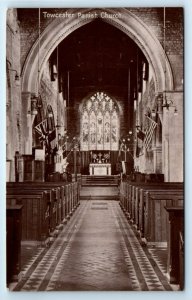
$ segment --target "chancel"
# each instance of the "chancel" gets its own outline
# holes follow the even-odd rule
[[[7,288],[12,291],[168,291],[182,290],[184,285],[184,242],[183,121],[183,9],[179,7],[124,8],[8,8],[7,13],[6,88],[6,198]]]

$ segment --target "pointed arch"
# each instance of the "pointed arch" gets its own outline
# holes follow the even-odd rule
[[[31,49],[22,71],[22,91],[24,92],[28,91],[37,93],[38,81],[38,61],[40,68],[40,75],[41,75],[45,64],[54,50],[61,41],[76,29],[92,21],[92,18],[78,18],[76,13],[80,12],[83,14],[96,14],[101,18],[102,13],[113,14],[118,14],[118,18],[102,18],[102,20],[114,26],[122,31],[135,41],[136,44],[141,48],[152,68],[154,73],[156,94],[165,90],[165,74],[164,69],[166,63],[166,90],[173,90],[173,77],[171,67],[163,49],[159,41],[155,35],[144,22],[143,22],[134,14],[125,8],[106,8],[102,10],[98,8],[88,9],[83,8],[81,9],[68,9],[67,12],[72,15],[72,17],[63,19],[64,18],[55,18],[46,28],[41,34],[40,47],[40,52],[39,49],[39,43],[38,39]]]

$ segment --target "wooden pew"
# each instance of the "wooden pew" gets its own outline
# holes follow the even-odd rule
[[[120,204],[121,208],[125,211],[126,211],[126,204],[125,206],[126,198],[126,189],[127,183],[125,182],[121,182],[119,189],[120,191],[119,190]]]
[[[56,235],[59,233],[58,230],[61,229],[61,224],[66,223],[67,219],[69,219],[72,214],[74,210],[79,204],[79,197],[76,197],[75,194],[79,193],[79,188],[76,192],[77,187],[77,183],[51,182],[29,182],[21,182],[19,183],[11,182],[7,184],[8,193],[10,194],[10,189],[12,189],[12,195],[14,192],[18,194],[18,191],[24,190],[30,194],[32,190],[33,193],[40,192],[45,190],[50,192],[50,196],[49,219],[49,235]]]
[[[57,234],[59,233],[55,231],[57,225],[58,226],[59,225],[58,220],[59,222],[58,216],[59,218],[58,209],[58,204],[60,201],[60,193],[58,188],[48,186],[46,187],[40,183],[36,184],[37,183],[20,183],[19,185],[15,184],[8,184],[7,187],[7,194],[13,194],[11,195],[17,194],[17,195],[21,193],[29,194],[29,196],[32,192],[34,194],[38,192],[47,192],[49,205],[49,211],[47,207],[47,212],[49,219],[49,234]]]
[[[135,182],[122,182],[120,186],[120,204],[122,208],[126,213],[128,217],[133,223],[136,222],[137,216],[135,213],[136,210],[138,213],[139,197],[139,192],[142,187],[144,188],[148,188],[153,187],[159,189],[163,188],[161,187],[166,187],[166,189],[170,189],[173,187],[177,189],[182,189],[183,187],[183,183],[179,182],[180,183],[172,183],[168,182],[158,183],[149,183],[139,182],[141,183]]]
[[[7,205],[6,212],[6,253],[7,277],[6,282],[7,280],[7,285],[12,282],[14,281],[18,281],[21,270],[21,244],[22,220],[21,222],[22,216],[22,205],[18,205],[14,204],[16,205]]]
[[[27,183],[29,182],[12,183],[12,182],[7,184],[8,187],[16,187],[20,186],[25,189],[31,189],[35,190],[40,189],[50,190],[50,188],[53,192],[51,205],[50,210],[51,210],[50,215],[51,213],[52,226],[51,224],[52,229],[64,222],[62,221],[66,220],[66,200],[67,196],[65,194],[65,183],[45,182],[35,182]]]
[[[172,206],[170,207],[165,207],[166,210],[168,214],[169,222],[169,229],[168,248],[167,269],[167,270],[169,277],[170,283],[179,284],[181,289],[182,290],[184,286],[183,277],[184,279],[184,259],[183,255],[184,251],[184,211],[182,207],[178,207]]]
[[[163,206],[172,206],[183,207],[183,191],[174,189],[175,190],[155,190],[145,191],[144,208],[144,215],[142,219],[143,224],[141,230],[142,235],[148,243],[167,243],[168,222],[166,214]]]
[[[160,242],[166,241],[165,234],[160,234],[162,229],[162,232],[166,232],[167,225],[164,221],[166,218],[164,211],[162,208],[164,204],[169,205],[183,205],[183,183],[172,183],[168,182],[164,183],[134,183],[124,182],[120,188],[122,194],[126,201],[122,202],[121,205],[124,205],[124,211],[133,225],[135,226],[139,233],[143,241],[154,242]],[[162,218],[159,216],[157,220],[154,220],[154,216],[157,212],[158,209],[160,209]],[[147,195],[148,199],[146,201],[146,193],[150,191],[151,193],[153,192],[152,198],[149,197],[149,192]],[[161,224],[165,224],[165,230],[163,230],[163,225]],[[153,222],[155,226],[150,226]],[[127,184],[127,189],[126,191],[125,184]],[[167,199],[166,200],[165,195],[167,195]]]
[[[135,213],[136,217],[135,216],[137,228],[142,232],[143,228],[144,217],[144,213],[146,205],[146,193],[148,192],[161,193],[162,197],[164,196],[162,195],[168,195],[170,192],[173,197],[178,191],[179,195],[183,195],[183,191],[182,187],[173,185],[171,184],[167,185],[166,183],[166,185],[156,186],[155,185],[151,186],[147,186],[143,187],[144,186],[139,187],[136,191],[135,209]],[[169,199],[168,197],[167,201]]]
[[[150,184],[139,186],[134,186],[132,187],[135,191],[132,196],[132,205],[131,216],[136,225],[136,228],[139,229],[140,218],[142,218],[144,214],[144,203],[143,203],[145,195],[144,193],[149,190],[160,191],[162,190],[166,194],[167,191],[174,190],[179,190],[179,191],[183,190],[183,185],[179,184],[180,185],[173,183],[165,183],[161,184]],[[135,195],[135,199],[134,197]]]
[[[126,205],[129,210],[129,216],[133,223],[135,223],[137,218],[136,213],[138,211],[140,198],[140,191],[141,189],[145,190],[150,189],[160,190],[162,189],[166,190],[173,189],[179,189],[179,190],[183,189],[183,184],[181,183],[174,183],[166,182],[162,183],[143,183],[129,184],[128,191],[127,196],[128,194],[128,199],[126,200],[130,203]]]
[[[14,206],[15,204],[23,206],[22,221],[22,240],[27,240],[34,241],[45,242],[48,237],[49,237],[50,231],[50,196],[48,192],[44,191],[30,191],[22,190],[18,190],[14,189],[7,189],[7,206]]]

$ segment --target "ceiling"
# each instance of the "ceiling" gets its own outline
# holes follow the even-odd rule
[[[70,78],[70,87],[76,88],[77,87],[93,86],[97,87],[116,86],[120,88],[126,87],[127,89],[129,69],[131,65],[131,85],[136,86],[136,79],[139,67],[141,63],[145,59],[143,54],[135,43],[124,33],[118,29],[100,19],[96,19],[88,24],[83,26],[76,30],[61,42],[56,50],[52,54],[50,60],[53,64],[58,65],[60,77],[61,77],[64,84],[63,88],[65,88],[68,74]]]

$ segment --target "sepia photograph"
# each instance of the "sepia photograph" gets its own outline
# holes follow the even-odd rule
[[[6,21],[6,203],[6,287],[9,292],[62,291],[171,291],[176,292],[185,290],[184,188],[184,7],[160,7],[46,8],[7,8]]]

